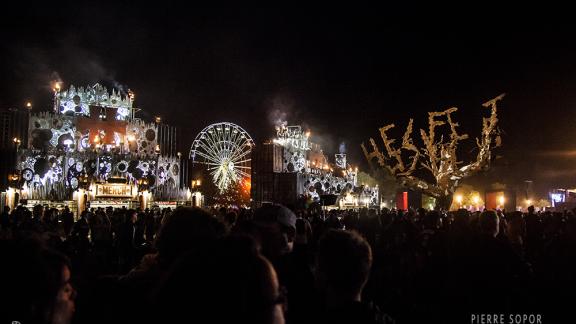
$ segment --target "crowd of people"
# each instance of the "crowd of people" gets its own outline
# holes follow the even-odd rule
[[[295,210],[279,205],[266,205],[256,209],[205,209],[182,207],[171,210],[92,209],[84,212],[77,218],[67,209],[60,211],[38,205],[31,211],[21,206],[12,211],[5,209],[0,218],[0,255],[3,259],[1,268],[0,320],[24,323],[141,323],[145,322],[240,323],[469,323],[472,314],[539,314],[545,323],[564,322],[562,317],[570,312],[570,295],[576,287],[576,217],[572,211],[536,213],[533,207],[527,213],[494,211],[472,212],[463,209],[451,212],[424,209],[404,211],[384,209],[336,210],[327,211],[317,208]]]

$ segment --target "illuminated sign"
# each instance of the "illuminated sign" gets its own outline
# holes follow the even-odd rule
[[[131,185],[121,184],[96,184],[96,192],[95,197],[131,197],[133,196],[132,192],[133,188]]]

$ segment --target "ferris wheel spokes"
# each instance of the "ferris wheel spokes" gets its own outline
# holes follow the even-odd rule
[[[231,184],[238,182],[243,179],[250,179],[250,168],[251,159],[248,157],[254,144],[249,134],[238,125],[231,123],[216,123],[204,128],[196,137],[191,148],[190,155],[194,163],[206,165],[213,182],[221,192],[225,191]]]

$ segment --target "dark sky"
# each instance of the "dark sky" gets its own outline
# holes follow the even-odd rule
[[[185,130],[185,143],[190,143],[197,132],[210,123],[227,120],[241,125],[259,142],[273,135],[273,118],[284,117],[292,124],[302,124],[311,129],[315,140],[324,144],[325,151],[333,153],[345,141],[350,161],[364,165],[359,144],[371,137],[378,139],[378,127],[394,122],[398,127],[397,137],[401,136],[410,117],[414,118],[417,127],[426,127],[427,112],[455,106],[461,108],[455,117],[472,137],[479,135],[482,114],[489,115],[481,103],[503,92],[508,94],[499,107],[504,147],[499,150],[493,177],[516,181],[532,179],[538,187],[576,185],[576,145],[573,140],[576,133],[576,32],[569,28],[543,30],[510,23],[505,25],[481,18],[460,17],[458,21],[434,17],[424,20],[406,18],[372,8],[352,9],[347,7],[317,10],[298,8],[251,9],[245,8],[186,8],[165,1],[152,7],[140,7],[138,3],[106,5],[44,2],[41,6],[23,3],[20,8],[0,13],[0,107],[19,107],[28,99],[34,101],[35,110],[50,108],[50,81],[59,77],[65,85],[118,84],[131,88],[136,94],[136,105],[143,109],[142,119],[161,114],[163,120]]]

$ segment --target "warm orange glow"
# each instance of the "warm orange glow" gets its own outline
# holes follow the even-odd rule
[[[462,195],[457,195],[456,194],[455,199],[458,204],[462,204],[463,199]]]
[[[135,136],[133,135],[128,135],[128,141],[131,142],[135,141]]]
[[[27,101],[29,102],[26,102],[26,107],[28,108],[32,108],[32,106],[31,102]]]

